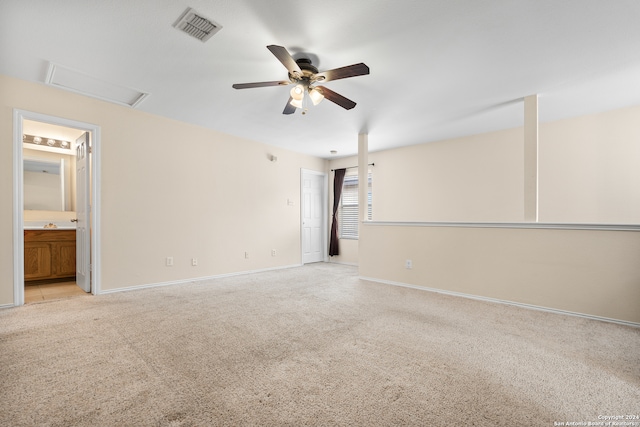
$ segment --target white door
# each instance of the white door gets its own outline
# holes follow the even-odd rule
[[[326,237],[325,229],[326,230],[323,201],[325,176],[322,174],[315,174],[303,171],[302,176],[302,258],[303,264],[324,261],[324,252]]]
[[[89,139],[89,133],[86,132],[76,140],[76,215],[77,220],[76,225],[76,284],[86,292],[91,292],[90,253],[90,225],[89,221],[90,211],[89,203],[90,199],[89,190],[89,154],[90,150]]]

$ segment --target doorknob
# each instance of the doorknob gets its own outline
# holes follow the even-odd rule
[[[77,217],[76,219],[72,219],[69,221],[74,222],[78,222],[78,221]]]

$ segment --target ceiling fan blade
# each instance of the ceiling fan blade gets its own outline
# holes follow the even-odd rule
[[[284,65],[291,74],[302,73],[302,71],[294,59],[284,47],[275,45],[266,46],[280,62]]]
[[[287,115],[292,114],[296,111],[296,107],[290,104],[293,98],[291,97],[290,96],[285,107],[283,111],[283,114]]]
[[[324,82],[334,80],[363,75],[368,75],[370,71],[368,66],[363,63],[360,63],[331,70],[325,71],[315,74],[316,81],[320,82]]]
[[[327,88],[322,86],[316,86],[316,89],[320,91],[325,98],[330,101],[335,103],[340,106],[348,110],[353,108],[357,105],[355,102]]]
[[[267,82],[261,82],[247,83],[233,84],[232,87],[236,89],[242,89],[262,87],[273,86],[288,85],[292,83],[289,81],[269,81]]]

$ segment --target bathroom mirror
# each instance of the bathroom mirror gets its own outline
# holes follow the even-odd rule
[[[45,156],[39,153],[29,153],[33,150],[25,150],[23,168],[24,210],[56,211],[71,211],[75,209],[72,205],[71,162],[66,155],[52,154]]]

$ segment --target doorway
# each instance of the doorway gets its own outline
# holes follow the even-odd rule
[[[97,125],[20,110],[14,110],[14,165],[14,219],[13,223],[14,245],[14,305],[19,306],[25,304],[25,281],[37,277],[38,266],[33,266],[34,258],[29,257],[29,273],[25,275],[25,244],[29,251],[43,251],[44,271],[48,271],[55,275],[56,270],[47,265],[47,255],[57,262],[64,257],[72,256],[78,271],[84,271],[84,283],[77,283],[84,288],[81,292],[90,292],[95,295],[100,292],[99,273],[99,234],[100,228],[99,215],[99,176],[100,130]],[[76,164],[85,166],[88,173],[82,178],[74,173],[67,177],[63,175],[60,179],[63,187],[60,213],[56,210],[38,210],[37,201],[28,211],[26,203],[34,203],[30,177],[25,181],[25,157],[38,157],[37,152],[55,153],[52,147],[71,148],[70,155],[66,156],[74,169],[80,152],[76,148],[84,139],[86,143],[83,154],[89,154]],[[49,149],[39,149],[32,144],[45,145],[44,141],[34,138],[34,134],[47,132],[57,131],[80,137],[61,137],[59,141],[52,138]],[[53,239],[54,243],[25,242],[27,232],[32,236],[40,234],[44,240]],[[68,241],[59,240],[70,240],[69,231],[75,236],[82,236],[83,240],[74,246],[78,251],[74,254]],[[67,261],[57,272],[60,276],[69,276]],[[76,188],[84,189],[84,196],[77,194]],[[54,230],[41,231],[51,223]],[[87,233],[76,233],[84,229]],[[64,154],[66,150],[57,150]],[[82,205],[78,209],[77,202]],[[26,229],[34,229],[35,233]],[[70,226],[74,221],[75,227]],[[69,194],[65,200],[65,193]]]
[[[327,261],[327,223],[326,219],[327,207],[327,175],[328,174],[304,169],[301,172],[301,226],[302,260],[302,264]]]

